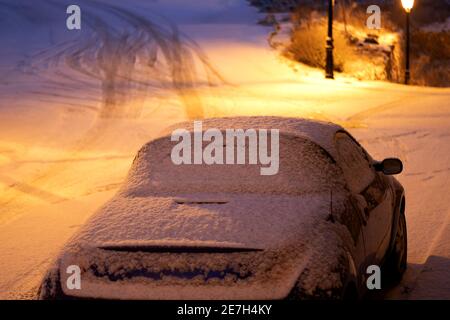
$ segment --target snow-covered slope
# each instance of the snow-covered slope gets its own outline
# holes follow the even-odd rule
[[[398,156],[405,162],[405,172],[399,177],[407,192],[407,219],[409,235],[409,268],[405,281],[388,296],[396,298],[449,298],[450,260],[449,228],[450,210],[446,196],[449,191],[450,90],[413,87],[379,82],[361,82],[339,75],[335,81],[324,80],[322,71],[298,65],[295,70],[267,46],[267,36],[271,29],[256,24],[260,14],[243,0],[222,0],[96,1],[78,0],[82,13],[82,30],[68,31],[65,25],[67,1],[48,1],[2,0],[0,4],[0,38],[2,42],[0,51],[0,150],[0,298],[30,298],[47,266],[60,247],[91,214],[116,192],[128,171],[136,151],[165,127],[173,123],[203,116],[258,115],[300,116],[337,122],[351,131],[376,158]]]

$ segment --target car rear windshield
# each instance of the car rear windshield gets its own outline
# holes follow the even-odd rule
[[[304,193],[328,191],[341,185],[341,174],[331,157],[320,147],[311,141],[301,137],[279,133],[279,163],[277,173],[272,175],[261,175],[261,167],[275,166],[272,158],[272,164],[261,165],[258,156],[258,164],[249,164],[249,140],[246,138],[245,149],[245,164],[178,164],[174,164],[171,157],[172,149],[179,141],[171,141],[169,137],[158,139],[147,145],[141,150],[135,160],[129,177],[128,186],[132,192],[141,194],[156,193],[184,194],[189,193],[257,193],[280,194],[300,194]],[[224,142],[223,151],[223,158],[225,163],[226,155],[226,148]],[[210,142],[203,142],[203,151]],[[267,143],[270,156],[270,138]],[[234,150],[236,157],[236,148]]]

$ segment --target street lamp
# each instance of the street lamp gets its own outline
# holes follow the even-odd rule
[[[414,0],[401,0],[403,6],[406,12],[406,53],[405,80],[405,84],[409,84],[410,76],[410,13],[414,5]]]
[[[333,14],[334,0],[329,0],[328,11],[328,35],[326,41],[326,78],[330,79],[334,79],[334,74],[333,69],[334,71],[333,50]]]

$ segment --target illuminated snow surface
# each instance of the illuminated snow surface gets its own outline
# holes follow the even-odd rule
[[[2,42],[0,53],[0,169],[0,298],[33,298],[40,280],[54,257],[68,239],[91,215],[118,191],[138,150],[166,127],[177,122],[203,117],[247,115],[295,116],[337,122],[351,132],[376,159],[395,155],[403,160],[406,170],[398,178],[406,188],[408,233],[409,268],[401,284],[383,295],[388,298],[450,298],[450,216],[448,198],[450,176],[450,90],[397,85],[384,82],[366,82],[339,75],[335,81],[323,80],[323,71],[300,65],[295,70],[267,45],[267,37],[272,29],[256,24],[261,15],[244,1],[136,1],[77,1],[82,10],[82,30],[69,32],[65,26],[66,8],[51,1],[40,1],[38,6],[26,0],[10,1],[0,3],[0,35]]]

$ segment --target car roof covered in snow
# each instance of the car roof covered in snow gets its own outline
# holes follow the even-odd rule
[[[202,120],[202,129],[206,130],[210,128],[216,128],[220,130],[231,129],[278,129],[281,134],[290,134],[310,140],[324,149],[336,160],[336,152],[334,144],[334,139],[336,132],[345,131],[342,127],[334,123],[301,118],[262,116],[254,116],[250,117],[240,116],[238,117],[233,117],[211,118]],[[177,129],[185,129],[189,131],[193,131],[193,121],[187,121],[172,125],[164,130],[161,134],[161,137],[166,136],[170,136],[173,131]]]

